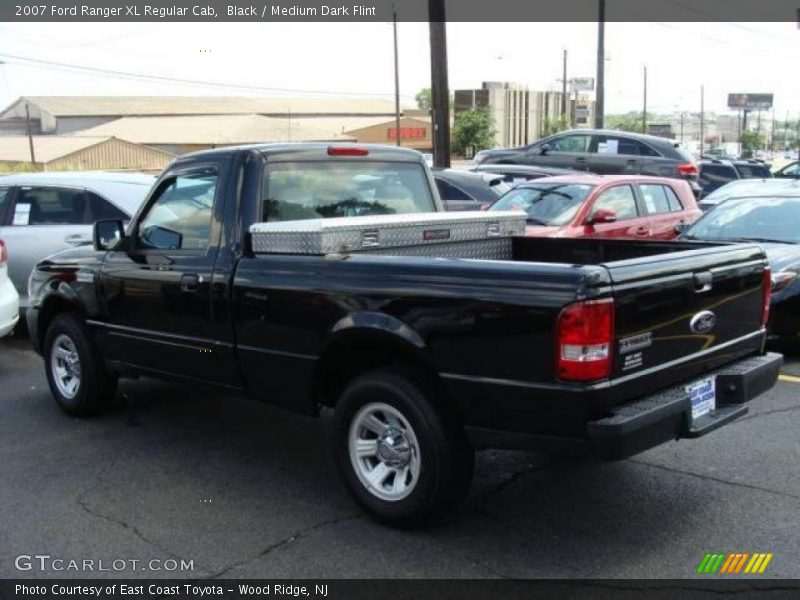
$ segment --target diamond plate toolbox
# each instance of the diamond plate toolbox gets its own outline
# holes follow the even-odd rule
[[[327,254],[436,244],[502,238],[523,235],[525,230],[526,216],[524,212],[496,212],[426,213],[415,214],[368,216],[261,223],[253,224],[250,228],[252,250],[256,253]]]

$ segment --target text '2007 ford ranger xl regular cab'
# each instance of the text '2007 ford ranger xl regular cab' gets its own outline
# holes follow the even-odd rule
[[[32,307],[27,314],[30,333],[44,360],[51,390],[60,407],[72,415],[92,414],[112,405],[117,378],[142,375],[207,383],[243,390],[270,403],[312,415],[332,408],[332,451],[343,480],[357,501],[371,514],[389,523],[412,524],[450,505],[469,488],[475,449],[490,447],[578,448],[615,460],[670,440],[700,436],[746,413],[748,402],[775,385],[782,356],[763,353],[770,284],[764,253],[757,245],[524,238],[524,213],[444,213],[421,154],[391,147],[308,144],[285,144],[211,150],[178,158],[161,176],[127,230],[115,220],[95,224],[95,246],[64,251],[40,262],[30,278]]]

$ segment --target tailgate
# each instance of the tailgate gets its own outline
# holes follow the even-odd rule
[[[691,356],[694,369],[701,363],[718,364],[722,355],[731,360],[759,349],[762,343],[762,312],[765,260],[763,249],[754,245],[721,245],[604,264],[610,272],[615,300],[615,344],[613,377],[619,377],[667,365],[675,366]]]

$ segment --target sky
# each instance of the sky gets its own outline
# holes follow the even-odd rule
[[[394,89],[391,23],[25,23],[0,23],[0,92],[0,107],[23,95],[176,95],[351,96],[393,98]],[[728,92],[774,93],[776,117],[800,117],[800,82],[795,67],[800,51],[800,30],[795,23],[606,23],[606,113],[641,110],[644,66],[648,72],[648,112],[700,111],[700,86],[704,84],[706,111],[725,112]],[[482,81],[516,81],[540,90],[560,90],[563,49],[568,50],[568,77],[593,77],[595,73],[597,23],[447,23],[450,89],[480,87]],[[415,94],[430,83],[428,23],[399,23],[401,103],[413,108]],[[115,71],[123,74],[81,72],[62,65],[74,65]],[[198,81],[204,85],[166,81],[174,78]],[[153,81],[129,74],[156,76],[163,79]],[[61,64],[34,64],[25,58]]]

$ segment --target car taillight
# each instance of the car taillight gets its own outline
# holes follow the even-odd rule
[[[694,163],[685,163],[677,165],[678,172],[682,175],[698,175],[699,171],[697,165]]]
[[[6,263],[8,260],[8,255],[5,244],[3,240],[0,240],[0,264]]]
[[[769,316],[772,283],[771,270],[768,265],[764,270],[763,276],[762,305],[762,317],[761,321],[762,325],[766,326]]]
[[[355,146],[329,146],[327,152],[329,156],[366,156],[370,153],[367,148]]]
[[[611,374],[612,360],[612,348],[614,336],[614,304],[612,299],[580,301],[564,308],[559,315],[557,327],[557,355],[556,366],[558,379],[570,381],[588,381],[606,378]]]

